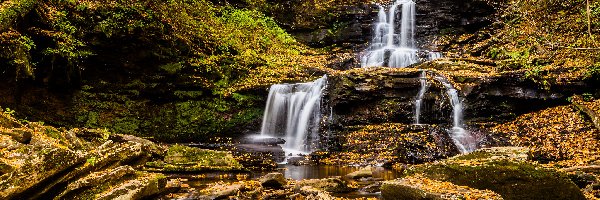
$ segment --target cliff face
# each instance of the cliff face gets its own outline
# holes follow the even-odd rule
[[[323,68],[322,57],[335,69],[349,69],[357,66],[357,52],[365,48],[371,36],[373,19],[377,11],[377,5],[360,1],[318,1],[214,2],[200,1],[191,6],[180,1],[156,4],[149,2],[95,6],[94,1],[84,1],[79,6],[65,3],[14,1],[16,15],[10,15],[11,26],[3,29],[0,39],[4,46],[3,52],[23,52],[19,54],[0,54],[0,61],[8,67],[2,78],[0,104],[15,109],[20,117],[62,126],[107,127],[116,132],[142,135],[160,140],[192,141],[211,136],[234,136],[258,130],[268,86],[274,83],[304,81],[324,72],[313,69],[312,64]],[[418,16],[418,34],[421,46],[431,46],[428,42],[447,27],[462,30],[474,21],[483,21],[493,8],[474,6],[472,12],[457,12],[455,1],[417,1],[418,13],[432,13]],[[380,116],[376,119],[382,122],[396,117],[408,120],[409,101],[395,99],[394,102],[407,106],[394,108],[403,115]],[[293,43],[294,39],[311,47],[328,47],[313,53],[300,53],[305,46]],[[131,16],[132,21],[122,20],[119,15]],[[49,14],[48,9],[62,12]],[[340,47],[345,50],[328,51]],[[257,39],[255,33],[264,36]],[[173,7],[181,10],[174,13]],[[273,21],[264,16],[273,16]]]

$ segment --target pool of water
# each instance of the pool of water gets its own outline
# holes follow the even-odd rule
[[[286,178],[290,178],[295,180],[312,179],[318,179],[334,177],[339,176],[344,176],[355,171],[361,169],[357,167],[343,166],[304,166],[284,165],[280,165],[280,169],[278,171],[284,174]],[[398,171],[386,169],[382,167],[374,167],[373,178],[380,178],[386,180],[390,180],[398,178],[401,174]]]

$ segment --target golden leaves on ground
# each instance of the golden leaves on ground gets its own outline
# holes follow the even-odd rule
[[[505,134],[513,145],[529,147],[534,160],[545,162],[549,162],[556,165],[565,167],[569,166],[584,165],[599,159],[600,157],[600,143],[597,138],[599,131],[595,129],[590,122],[585,120],[583,116],[575,109],[571,106],[559,106],[536,112],[523,115],[513,121],[493,127],[491,131],[497,134]]]
[[[492,200],[496,200],[503,199],[501,196],[489,190],[481,190],[475,189],[465,186],[459,186],[449,182],[439,181],[426,178],[422,175],[418,174],[402,179],[400,182],[405,185],[422,190],[428,193],[431,193],[439,195],[444,199],[457,199],[476,200],[481,199]]]

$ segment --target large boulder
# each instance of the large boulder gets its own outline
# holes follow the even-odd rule
[[[499,200],[503,199],[500,195],[488,190],[480,190],[471,188],[464,186],[460,186],[447,182],[438,181],[425,178],[421,176],[410,176],[402,179],[384,182],[381,188],[382,196],[384,200],[429,200],[433,199],[437,200],[446,199],[476,199]]]
[[[309,186],[316,189],[328,192],[337,193],[344,193],[349,192],[355,190],[347,186],[347,182],[338,178],[328,178],[326,179],[309,179],[298,181],[295,186],[295,190],[298,191],[304,187]]]
[[[482,190],[490,190],[499,194],[505,199],[585,199],[585,197],[576,185],[563,173],[555,169],[545,167],[526,161],[528,149],[523,148],[505,147],[499,147],[497,148],[481,149],[471,153],[455,157],[439,162],[414,166],[408,169],[408,173],[421,174],[430,179],[450,182],[457,185],[466,186]]]
[[[169,148],[163,160],[158,160],[145,163],[146,170],[152,171],[175,172],[192,172],[215,171],[223,171],[242,170],[243,168],[231,154],[227,152],[201,149],[179,145],[174,145]]]

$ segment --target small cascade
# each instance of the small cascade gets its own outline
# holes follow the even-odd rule
[[[323,77],[312,82],[293,84],[278,84],[271,86],[263,118],[261,133],[262,136],[280,137],[283,136],[286,141],[283,147],[287,154],[291,153],[296,154],[300,153],[307,154],[313,151],[319,138],[318,131],[321,114],[321,101],[322,93],[326,85],[327,77]]]
[[[454,87],[448,80],[441,76],[434,77],[446,88],[446,92],[449,98],[451,105],[453,109],[453,126],[451,132],[451,137],[461,153],[467,153],[476,150],[477,146],[477,139],[471,135],[468,131],[464,129],[463,116],[463,105],[461,100],[458,95],[458,91]]]
[[[437,52],[431,51],[432,52],[428,52],[428,60],[430,61],[438,59],[443,58],[443,54],[441,52]]]
[[[417,51],[414,38],[416,11],[415,3],[411,0],[397,0],[389,9],[387,15],[384,6],[379,6],[379,10],[377,19],[374,25],[375,29],[373,39],[369,48],[361,58],[361,67],[378,67],[382,66],[395,67],[405,67],[418,62]],[[396,33],[396,19],[398,5],[401,6],[400,33]]]
[[[415,124],[420,124],[420,119],[422,104],[423,98],[429,86],[429,84],[427,80],[427,72],[423,70],[419,78],[420,84],[421,86],[419,91],[416,97],[415,104]]]

